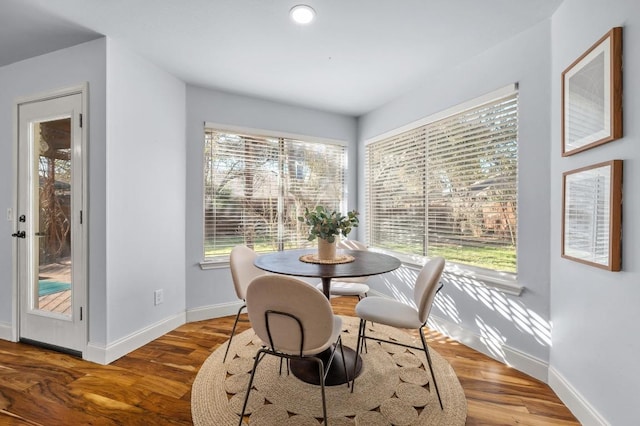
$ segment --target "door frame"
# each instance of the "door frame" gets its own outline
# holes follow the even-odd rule
[[[83,213],[82,224],[83,230],[81,240],[82,249],[78,261],[85,287],[83,300],[78,301],[85,307],[83,314],[83,331],[84,337],[83,358],[86,358],[86,349],[89,337],[89,320],[90,310],[88,306],[89,295],[88,266],[89,229],[88,188],[88,154],[89,118],[88,113],[89,85],[86,81],[81,84],[21,97],[15,99],[13,109],[13,180],[12,184],[13,190],[13,214],[12,221],[14,231],[18,226],[18,220],[17,215],[19,202],[18,183],[19,166],[18,162],[19,146],[19,105],[53,99],[65,96],[80,94],[82,101],[81,111],[83,119],[81,130],[81,141],[82,185],[82,202],[80,206]],[[12,324],[12,341],[17,342],[20,338],[20,293],[18,278],[18,240],[12,243],[12,274],[13,288],[12,301],[13,309]]]

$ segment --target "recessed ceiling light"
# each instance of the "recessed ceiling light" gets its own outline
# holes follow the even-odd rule
[[[316,14],[314,9],[307,5],[301,4],[293,7],[290,11],[290,16],[293,21],[299,24],[304,25],[308,24],[314,20]]]

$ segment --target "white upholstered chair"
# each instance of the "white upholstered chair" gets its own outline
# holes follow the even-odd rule
[[[248,286],[253,279],[259,276],[266,274],[266,272],[258,268],[254,265],[254,261],[257,255],[252,249],[244,245],[238,245],[233,248],[230,255],[230,268],[235,291],[238,298],[244,302],[246,299],[246,293]],[[247,306],[245,302],[238,310],[229,341],[224,355],[223,362],[224,364],[233,339],[238,321],[239,321],[242,310]]]
[[[317,364],[321,388],[324,423],[327,424],[327,417],[325,395],[325,385],[326,371],[322,360],[315,355],[332,348],[328,362],[327,371],[334,358],[335,350],[339,347],[342,352],[342,345],[340,336],[342,324],[340,317],[334,315],[330,303],[323,293],[301,280],[291,277],[272,274],[255,278],[248,287],[246,297],[247,309],[253,330],[265,346],[257,351],[247,390],[239,424],[243,424],[243,419],[256,370],[260,362],[267,354],[289,360],[299,358],[311,359]],[[342,354],[344,372],[347,377],[344,354]]]
[[[426,356],[433,383],[437,394],[441,410],[443,406],[433,369],[429,351],[424,334],[423,329],[427,322],[435,295],[442,286],[440,280],[446,261],[441,257],[434,257],[425,264],[416,278],[414,290],[414,300],[416,307],[408,305],[394,299],[383,297],[368,297],[359,301],[355,308],[356,314],[360,319],[360,325],[356,349],[361,350],[361,339],[369,339],[398,345],[424,351]],[[422,343],[422,348],[402,344],[395,341],[389,341],[372,337],[366,335],[366,321],[398,328],[419,330]],[[355,381],[355,373],[357,362],[354,366],[354,379],[351,390],[353,392]]]
[[[369,277],[365,276],[363,277],[338,278],[331,280],[330,294],[337,296],[356,296],[359,300],[367,295],[370,289],[366,283]],[[367,246],[363,243],[355,240],[342,240],[337,243],[336,247],[337,249],[358,250],[367,250]],[[323,287],[321,282],[316,287],[322,291]]]

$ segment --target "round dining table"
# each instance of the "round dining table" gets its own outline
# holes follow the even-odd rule
[[[305,262],[299,259],[304,255],[314,253],[316,250],[289,250],[259,255],[254,262],[255,266],[268,272],[301,277],[321,278],[323,286],[323,292],[327,298],[330,298],[331,280],[335,278],[345,278],[378,275],[392,271],[398,268],[402,263],[393,256],[366,250],[338,250],[338,254],[350,255],[354,260],[346,263],[326,264]],[[344,346],[344,359],[347,369],[347,374],[343,371],[342,357],[339,350],[335,351],[334,358],[326,374],[325,385],[337,385],[346,383],[351,380],[351,375],[356,364],[356,377],[358,376],[362,367],[362,362],[354,349]],[[320,381],[316,364],[311,361],[300,359],[291,361],[291,370],[295,376],[306,382],[318,385]],[[331,353],[331,348],[317,356],[325,361],[325,368]]]
[[[315,250],[287,250],[260,255],[253,261],[256,267],[269,272],[295,276],[321,278],[323,285],[323,291],[326,297],[330,298],[330,286],[332,278],[343,278],[378,275],[395,270],[401,265],[400,261],[393,256],[366,250],[338,250],[338,254],[343,254],[353,256],[354,260],[347,263],[329,264],[311,263],[300,260],[301,255],[315,253]]]

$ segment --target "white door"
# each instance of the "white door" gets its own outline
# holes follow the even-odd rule
[[[81,354],[86,347],[86,286],[82,207],[83,203],[82,106],[82,93],[77,93],[18,105],[18,175],[17,181],[18,207],[16,214],[17,231],[14,235],[17,241],[19,302],[19,338],[24,341],[38,343]]]

